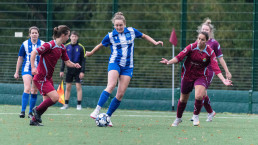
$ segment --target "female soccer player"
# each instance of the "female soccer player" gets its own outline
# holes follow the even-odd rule
[[[204,23],[199,26],[197,32],[199,32],[203,31],[208,33],[209,35],[209,40],[205,43],[208,45],[214,50],[216,56],[219,60],[220,63],[225,71],[227,80],[228,79],[231,80],[232,76],[228,69],[227,65],[223,57],[223,54],[221,50],[220,45],[214,38],[214,33],[215,29],[213,25],[211,24],[211,20],[208,18],[206,18]],[[203,104],[205,108],[208,113],[206,122],[211,122],[213,118],[216,114],[214,110],[212,109],[210,104],[210,100],[207,94],[207,90],[206,93],[204,97],[203,98]],[[208,88],[211,83],[214,76],[214,73],[211,66],[208,66],[209,71],[208,74]],[[194,114],[196,114],[195,111]],[[193,120],[192,118],[191,120]]]
[[[34,115],[31,120],[30,123],[31,126],[42,126],[41,121],[42,123],[41,116],[47,109],[49,107],[53,105],[58,101],[59,97],[59,96],[53,85],[52,74],[53,76],[54,69],[57,62],[60,57],[68,67],[74,67],[78,68],[82,67],[77,63],[76,64],[71,62],[66,52],[66,50],[63,44],[64,43],[69,39],[70,31],[69,27],[68,27],[64,25],[60,25],[60,26],[54,28],[53,35],[53,40],[49,42],[44,44],[40,47],[33,51],[31,55],[31,62],[32,74],[35,75],[33,79],[34,82],[44,99],[43,98],[44,101],[37,107],[33,108],[33,111]],[[36,69],[34,64],[35,60],[36,54],[40,55],[40,60],[37,69]]]
[[[155,45],[161,44],[163,46],[163,41],[156,41],[149,36],[140,32],[136,29],[131,27],[126,27],[126,21],[124,16],[122,12],[117,12],[112,19],[112,23],[114,24],[114,30],[106,35],[100,44],[99,44],[90,52],[86,52],[86,56],[91,56],[97,51],[104,46],[107,47],[110,45],[111,53],[109,60],[108,71],[108,83],[106,88],[101,94],[96,108],[90,115],[91,118],[95,119],[99,113],[102,107],[109,97],[112,92],[116,86],[118,81],[118,86],[116,96],[112,100],[109,107],[107,113],[110,117],[119,106],[126,90],[132,77],[134,64],[133,65],[134,43],[134,38],[142,38],[150,42]],[[110,122],[109,126],[113,126],[112,122]]]
[[[24,118],[25,116],[25,111],[29,100],[29,96],[31,92],[30,104],[30,108],[29,111],[28,118],[32,118],[32,110],[35,106],[37,99],[37,89],[32,80],[33,77],[31,71],[31,61],[30,63],[31,52],[45,43],[45,42],[39,39],[39,29],[35,26],[33,26],[29,28],[29,33],[30,39],[27,40],[23,42],[21,46],[19,51],[17,63],[16,67],[16,71],[14,75],[14,78],[18,80],[19,78],[19,71],[22,64],[22,76],[24,84],[24,91],[22,97],[22,107],[21,112],[19,116],[20,118]],[[39,61],[39,57],[40,56],[36,57],[35,66],[36,68],[37,66]]]
[[[207,67],[210,65],[215,73],[226,86],[232,85],[232,81],[224,78],[219,68],[214,52],[206,43],[209,37],[207,32],[200,32],[198,35],[197,42],[189,45],[175,57],[169,61],[163,57],[161,63],[168,64],[166,65],[177,63],[183,60],[184,57],[187,56],[187,58],[184,63],[182,68],[181,79],[182,77],[181,84],[181,93],[177,108],[177,119],[173,122],[172,126],[178,126],[182,121],[182,116],[186,106],[190,93],[194,86],[195,90],[195,113],[193,119],[193,125],[195,126],[199,125],[199,115],[202,105],[203,96],[206,94],[206,90],[208,86],[208,82],[207,79],[208,75],[208,71]]]

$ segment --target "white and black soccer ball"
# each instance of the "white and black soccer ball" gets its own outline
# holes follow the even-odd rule
[[[102,114],[99,114],[95,120],[97,126],[102,127],[107,127],[109,125],[110,121],[110,117],[105,113],[100,113]]]

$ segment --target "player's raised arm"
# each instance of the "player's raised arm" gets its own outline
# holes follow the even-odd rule
[[[85,56],[88,57],[92,56],[92,55],[103,47],[102,43],[101,43],[97,45],[93,50],[89,52],[90,51],[86,51],[86,52]]]

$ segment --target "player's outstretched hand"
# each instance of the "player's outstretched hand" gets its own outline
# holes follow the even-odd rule
[[[227,79],[226,79],[222,82],[227,86],[233,86],[232,81]]]
[[[93,55],[93,53],[88,51],[86,51],[85,56],[85,57],[89,57]]]
[[[157,45],[161,44],[163,47],[163,42],[161,41],[157,41],[155,45]]]
[[[168,60],[164,58],[161,59],[163,60],[159,62],[165,64],[167,65],[168,61]]]

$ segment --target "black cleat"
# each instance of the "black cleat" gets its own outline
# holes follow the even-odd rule
[[[25,116],[25,112],[21,112],[19,116],[20,118],[24,118]]]
[[[30,120],[30,126],[45,126],[37,121]]]
[[[32,118],[33,116],[32,112],[31,111],[28,115],[28,118]]]
[[[42,123],[41,115],[40,115],[36,109],[36,107],[34,107],[33,110],[32,110],[34,115],[37,122]]]

